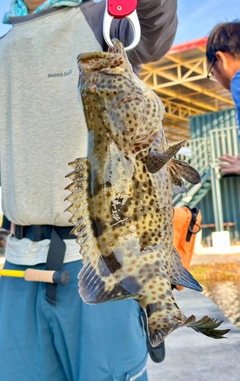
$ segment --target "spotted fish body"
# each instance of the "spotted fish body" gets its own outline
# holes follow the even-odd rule
[[[70,163],[75,169],[67,176],[73,180],[67,188],[71,193],[66,199],[72,203],[67,210],[73,214],[70,220],[75,226],[73,232],[77,237],[83,259],[83,267],[79,274],[79,294],[86,303],[94,304],[132,297],[139,302],[145,312],[148,324],[149,338],[152,345],[156,346],[171,332],[179,326],[187,325],[212,337],[220,337],[227,332],[214,329],[221,324],[207,317],[196,323],[194,315],[187,319],[177,305],[172,292],[172,285],[176,284],[202,291],[201,286],[182,265],[178,254],[173,246],[172,203],[172,188],[185,191],[181,177],[193,183],[200,182],[199,174],[191,167],[172,158],[185,142],[168,148],[161,122],[164,115],[164,108],[159,98],[135,75],[119,41],[114,41],[114,48],[107,53],[88,53],[79,55],[80,82],[79,89],[88,129],[88,156]]]

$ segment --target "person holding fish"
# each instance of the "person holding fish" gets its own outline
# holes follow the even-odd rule
[[[0,75],[1,79],[0,94],[0,150],[2,201],[5,220],[11,223],[11,233],[8,237],[5,253],[6,259],[4,269],[24,271],[28,268],[43,270],[62,270],[70,272],[70,282],[65,287],[51,283],[27,282],[19,278],[1,277],[0,282],[0,379],[6,381],[51,381],[102,381],[147,380],[146,362],[148,351],[141,306],[132,299],[91,306],[83,302],[78,293],[78,273],[82,266],[78,245],[75,241],[76,236],[69,234],[73,227],[69,220],[69,214],[65,210],[69,204],[65,199],[69,194],[65,189],[69,184],[69,179],[64,177],[69,171],[68,163],[77,157],[84,158],[87,153],[87,130],[83,109],[79,104],[77,94],[78,71],[76,59],[79,53],[107,51],[108,47],[103,37],[102,26],[106,6],[105,1],[98,2],[75,0],[12,0],[3,21],[12,25],[12,29],[0,39]],[[177,27],[177,0],[138,0],[137,12],[141,28],[141,38],[137,47],[127,53],[134,71],[138,73],[142,63],[159,60],[171,47]],[[134,35],[128,21],[124,19],[114,19],[111,25],[111,38],[116,37],[127,47]]]
[[[232,22],[227,22],[216,25],[210,34],[206,49],[207,60],[210,66],[208,77],[212,76],[225,88],[231,91],[232,97],[236,107],[237,120],[238,126],[238,137],[240,141],[240,38],[239,40],[240,32],[240,21],[234,21]],[[240,174],[240,154],[235,157],[229,154],[226,154],[218,159],[221,161],[220,166],[222,174]]]

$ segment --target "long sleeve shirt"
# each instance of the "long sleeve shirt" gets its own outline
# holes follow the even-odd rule
[[[12,28],[0,41],[0,157],[3,212],[9,220],[18,225],[47,225],[69,226],[70,214],[64,211],[70,203],[64,201],[68,193],[65,188],[70,182],[64,177],[71,169],[67,164],[78,157],[85,157],[87,153],[87,131],[83,111],[77,96],[78,71],[76,59],[79,53],[86,52],[108,50],[102,35],[102,27],[105,1],[99,3],[87,2],[75,7],[54,8],[25,16],[12,18]],[[141,63],[159,60],[171,47],[177,27],[176,0],[139,0],[137,10],[141,27],[141,40],[138,46],[129,53],[129,58],[136,72],[139,70]],[[19,240],[13,237],[9,237],[5,255],[10,262],[18,264],[32,265],[45,262],[49,245],[49,239],[34,243],[26,238]],[[127,20],[113,20],[110,36],[120,39],[126,47],[132,39],[132,30]],[[65,263],[79,259],[79,247],[74,240],[67,240]]]
[[[240,70],[238,71],[237,71],[231,82],[230,86],[231,88],[232,97],[235,104],[236,110],[236,114],[238,126],[238,139],[240,142]]]

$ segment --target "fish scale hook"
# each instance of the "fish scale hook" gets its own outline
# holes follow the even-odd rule
[[[140,40],[141,36],[141,30],[139,21],[138,16],[136,11],[137,5],[137,0],[106,0],[106,5],[103,22],[103,34],[105,41],[110,48],[113,48],[113,44],[110,35],[111,24],[114,18],[118,19],[122,19],[126,18],[130,23],[132,27],[134,35],[133,36],[133,40],[130,45],[124,48],[125,51],[129,51],[136,47]]]

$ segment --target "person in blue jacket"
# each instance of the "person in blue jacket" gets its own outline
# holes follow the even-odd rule
[[[0,160],[2,195],[2,208],[7,224],[11,223],[11,233],[8,237],[5,252],[5,269],[26,271],[25,268],[57,270],[61,269],[70,273],[70,282],[65,286],[26,281],[20,278],[0,277],[0,381],[147,381],[146,363],[148,351],[142,313],[138,303],[133,300],[120,301],[93,306],[83,303],[78,293],[78,274],[82,266],[79,246],[70,232],[73,227],[69,221],[70,213],[64,211],[70,204],[63,200],[70,194],[65,190],[70,181],[65,176],[70,170],[68,163],[78,157],[87,157],[87,129],[82,108],[79,103],[77,93],[78,78],[77,55],[86,52],[107,51],[107,46],[103,37],[103,18],[106,7],[105,1],[98,2],[77,0],[12,0],[3,21],[13,26],[0,40]],[[177,25],[177,0],[139,0],[137,10],[141,28],[141,38],[137,47],[127,54],[134,70],[137,74],[142,63],[157,61],[168,52],[175,36]],[[114,19],[111,26],[111,38],[117,38],[127,47],[133,38],[132,28],[127,20]]]
[[[210,34],[206,49],[206,54],[209,65],[209,72],[208,77],[213,76],[217,82],[225,88],[231,91],[232,97],[235,104],[238,127],[238,138],[240,142],[240,21],[234,21],[232,22],[228,22],[217,24]],[[223,174],[240,174],[240,155],[234,156],[227,154],[219,158],[221,161],[220,167]]]

